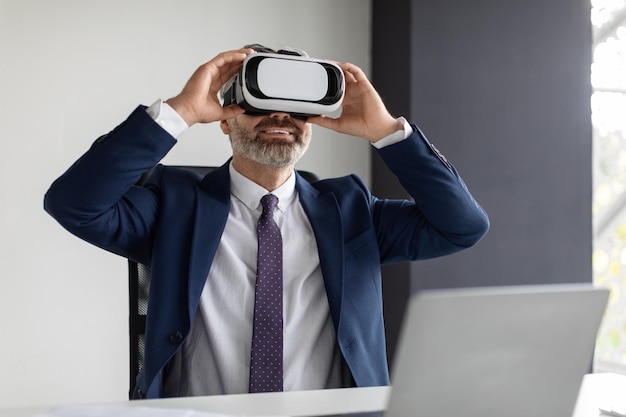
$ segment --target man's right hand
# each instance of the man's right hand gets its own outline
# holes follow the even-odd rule
[[[165,101],[185,120],[188,126],[198,123],[208,123],[232,118],[244,112],[242,108],[234,104],[223,108],[218,97],[218,93],[223,84],[236,74],[248,54],[253,53],[254,49],[241,49],[221,53],[211,60],[198,68],[187,82],[180,94]]]

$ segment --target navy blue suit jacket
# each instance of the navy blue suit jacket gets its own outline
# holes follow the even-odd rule
[[[140,105],[120,126],[101,138],[51,186],[45,197],[45,209],[72,233],[109,251],[151,266],[152,276],[147,322],[145,364],[137,380],[136,396],[152,398],[160,395],[163,368],[185,340],[228,216],[230,200],[230,182],[227,164],[202,178],[194,173],[159,165],[143,187],[134,186],[141,175],[164,157],[176,141],[151,119]],[[378,199],[371,194],[361,179],[354,175],[311,183],[298,176],[295,184],[301,203],[315,234],[329,305],[341,352],[357,386],[385,385],[389,383],[383,324],[380,265],[386,263],[432,258],[452,253],[475,244],[488,230],[488,219],[450,163],[429,144],[415,126],[414,133],[408,139],[381,149],[379,153],[415,201]]]

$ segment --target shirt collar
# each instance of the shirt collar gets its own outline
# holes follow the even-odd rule
[[[251,210],[257,210],[260,206],[260,201],[262,197],[271,192],[245,177],[234,168],[231,161],[229,170],[231,185],[231,194]],[[289,178],[279,187],[270,193],[278,197],[279,201],[278,207],[280,211],[284,212],[289,205],[296,199],[296,177],[293,171]]]

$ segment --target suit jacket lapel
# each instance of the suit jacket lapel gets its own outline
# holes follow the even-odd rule
[[[203,288],[216,252],[229,214],[230,198],[230,178],[228,170],[229,163],[228,163],[206,175],[202,181],[196,198],[194,226],[189,257],[189,286],[188,290],[189,302],[189,316],[191,321],[198,305]]]
[[[321,194],[298,174],[296,186],[299,194],[299,198],[304,210],[308,217],[316,238],[322,272],[335,329],[339,328],[340,315],[343,296],[344,277],[343,250],[343,234],[341,217],[339,207],[335,195],[331,193]]]

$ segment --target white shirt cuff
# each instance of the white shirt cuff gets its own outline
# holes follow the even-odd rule
[[[170,106],[161,99],[156,100],[146,111],[165,131],[175,138],[178,138],[189,127],[181,116]]]
[[[413,129],[409,123],[405,118],[401,116],[396,119],[403,124],[403,129],[395,132],[387,136],[372,144],[375,148],[380,149],[387,146],[394,144],[406,139],[413,133]]]

